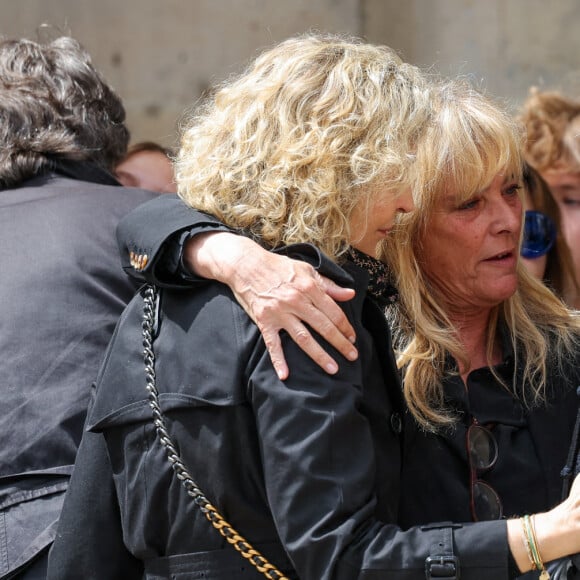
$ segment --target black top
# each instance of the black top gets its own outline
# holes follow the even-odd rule
[[[0,538],[0,575],[23,567],[52,541],[63,497],[81,436],[91,385],[119,315],[135,292],[138,285],[124,274],[116,245],[115,228],[120,218],[137,205],[155,197],[154,193],[122,187],[105,171],[83,163],[69,162],[60,164],[54,169],[0,193],[0,270],[1,274],[0,295],[0,373],[2,384],[2,400],[0,416]]]
[[[471,521],[470,502],[470,471],[466,441],[468,428],[474,421],[491,429],[498,445],[498,458],[493,467],[478,477],[489,484],[500,495],[505,517],[519,516],[547,510],[560,502],[560,471],[564,466],[572,432],[577,404],[575,385],[580,384],[580,366],[571,361],[566,376],[552,376],[548,385],[549,403],[547,409],[543,406],[528,408],[501,384],[489,368],[477,369],[468,374],[466,386],[451,363],[448,367],[448,374],[444,383],[445,403],[459,417],[456,425],[437,434],[427,433],[419,428],[409,413],[405,419],[405,446],[402,477],[404,489],[409,491],[401,497],[399,519],[403,528],[446,517],[454,521]],[[508,384],[512,383],[514,371],[514,357],[507,351],[502,362],[493,369]],[[451,479],[449,473],[458,474]]]

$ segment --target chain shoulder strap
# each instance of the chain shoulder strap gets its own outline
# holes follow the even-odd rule
[[[142,329],[146,378],[146,387],[158,437],[165,450],[169,461],[177,477],[182,483],[189,495],[215,529],[246,559],[260,572],[271,580],[289,580],[278,570],[225,520],[217,510],[204,495],[186,468],[168,431],[166,423],[159,404],[158,391],[156,386],[155,357],[153,346],[153,337],[154,321],[158,298],[158,290],[155,286],[147,285],[144,291],[144,300]]]

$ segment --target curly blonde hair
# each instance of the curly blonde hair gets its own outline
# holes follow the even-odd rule
[[[528,97],[524,103],[520,117],[526,128],[527,136],[525,147],[525,157],[529,164],[541,173],[548,169],[556,167],[569,168],[576,171],[580,170],[580,101],[565,97],[557,92],[541,92],[536,88],[532,86]]]
[[[312,242],[334,260],[341,255],[350,236],[348,220],[353,208],[362,197],[371,195],[377,183],[397,194],[410,183],[410,170],[416,145],[430,118],[430,84],[417,68],[405,63],[388,47],[371,45],[354,38],[334,35],[308,34],[287,40],[260,55],[243,74],[218,88],[214,95],[193,114],[183,130],[176,171],[179,194],[186,203],[214,215],[230,226],[243,229],[268,248],[298,242]]]
[[[469,360],[444,306],[445,302],[438,288],[426,275],[423,268],[422,252],[431,217],[442,195],[456,191],[459,204],[489,186],[498,173],[521,176],[522,170],[521,145],[523,138],[522,127],[501,108],[465,83],[455,82],[443,87],[434,106],[436,110],[432,124],[419,144],[415,166],[417,197],[417,210],[401,218],[401,226],[383,243],[382,255],[395,271],[400,297],[400,303],[387,311],[399,352],[398,363],[404,370],[404,394],[411,412],[424,428],[432,431],[457,420],[445,406],[442,382],[446,372],[446,359],[450,355],[469,369]],[[580,327],[579,322],[545,286],[529,275],[521,262],[518,266],[519,288],[514,295],[493,309],[488,330],[486,350],[489,361],[497,343],[499,325],[505,326],[518,361],[522,368],[523,391],[513,376],[513,385],[505,385],[528,405],[538,404],[544,400],[549,364],[561,368],[578,346],[577,334]]]

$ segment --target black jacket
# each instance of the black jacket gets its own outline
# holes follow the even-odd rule
[[[462,579],[499,579],[508,577],[505,521],[453,526],[443,523],[402,531],[395,525],[400,488],[401,448],[401,395],[387,326],[379,308],[365,294],[367,275],[351,264],[340,269],[316,252],[307,258],[304,245],[296,249],[323,274],[357,289],[357,297],[343,306],[356,331],[360,356],[356,362],[341,364],[338,374],[332,377],[323,372],[285,335],[282,340],[292,372],[287,382],[278,381],[257,328],[234,300],[229,290],[219,283],[207,283],[194,291],[162,290],[155,345],[157,382],[163,408],[184,460],[200,487],[231,524],[289,577],[303,579],[424,578],[426,559],[453,549],[460,562]],[[123,314],[99,378],[93,404],[50,560],[50,578],[140,578],[145,568],[147,578],[241,578],[262,578],[210,525],[174,476],[155,433],[145,387],[141,329],[143,301],[138,296]]]
[[[23,183],[20,187],[0,191],[0,270],[1,274],[0,373],[2,380],[2,400],[0,421],[0,578],[23,567],[49,545],[55,534],[56,524],[81,435],[90,389],[120,313],[135,293],[136,285],[122,270],[115,238],[115,229],[120,218],[134,207],[154,197],[154,193],[123,188],[107,173],[82,164],[73,163]]]

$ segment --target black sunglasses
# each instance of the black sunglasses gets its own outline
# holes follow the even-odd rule
[[[467,430],[466,441],[470,470],[470,507],[473,521],[494,520],[503,518],[503,508],[501,500],[496,491],[487,483],[481,480],[480,476],[492,469],[498,459],[498,446],[494,435],[490,430],[474,421]]]

